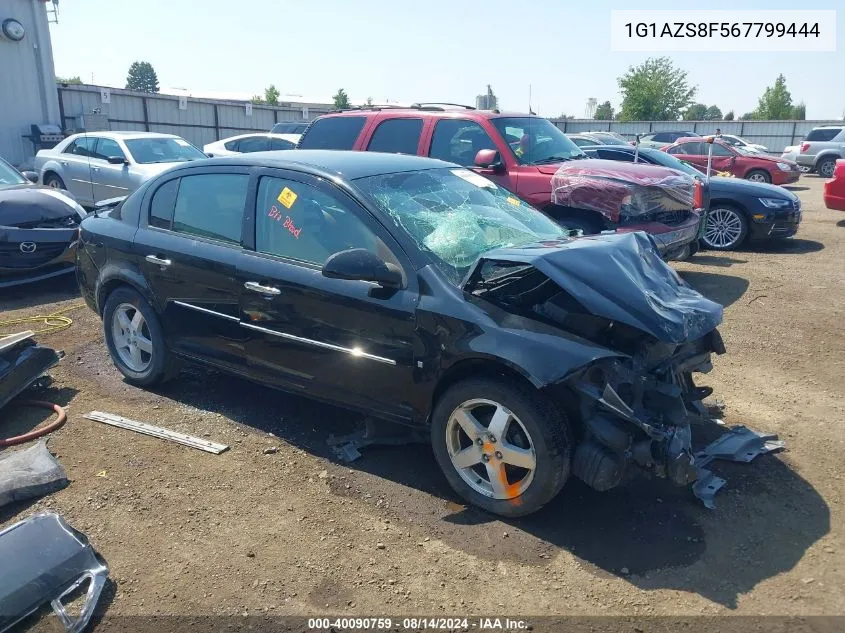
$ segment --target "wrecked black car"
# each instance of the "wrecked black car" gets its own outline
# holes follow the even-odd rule
[[[528,515],[555,497],[572,473],[599,491],[618,485],[628,469],[641,468],[682,485],[695,481],[698,469],[691,447],[691,424],[707,417],[701,402],[712,390],[695,384],[692,374],[711,370],[711,354],[725,352],[718,330],[723,308],[690,288],[662,261],[652,238],[644,233],[575,237],[548,217],[477,173],[441,161],[402,155],[302,150],[284,158],[270,152],[193,162],[151,179],[115,208],[83,221],[77,271],[85,302],[102,316],[106,343],[116,366],[130,382],[146,387],[174,375],[183,360],[207,364],[276,387],[340,405],[429,434],[436,458],[451,486],[467,501],[504,516]]]
[[[78,225],[86,215],[83,208],[65,192],[32,184],[26,177],[0,158],[0,288],[33,282],[74,272],[75,253],[78,237]]]

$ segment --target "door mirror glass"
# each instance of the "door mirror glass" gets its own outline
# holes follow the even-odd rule
[[[396,265],[385,262],[372,252],[362,248],[355,248],[333,254],[326,261],[322,268],[322,275],[329,278],[375,282],[383,287],[392,288],[399,288],[402,284],[402,274]]]

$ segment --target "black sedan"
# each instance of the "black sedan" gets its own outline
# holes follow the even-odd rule
[[[506,517],[532,513],[554,497],[572,473],[600,491],[619,484],[626,468],[638,466],[683,485],[696,479],[697,471],[690,443],[690,423],[704,418],[700,400],[712,390],[695,386],[691,373],[709,371],[711,352],[725,352],[717,329],[723,309],[691,289],[662,261],[650,238],[642,233],[575,238],[544,215],[480,175],[449,163],[405,155],[304,150],[197,161],[151,179],[114,209],[83,221],[77,271],[83,297],[103,319],[106,344],[116,366],[131,383],[148,386],[174,375],[183,360],[209,365],[285,390],[327,401],[430,433],[436,459],[453,489],[470,502]]]
[[[792,237],[797,233],[801,217],[800,199],[793,193],[779,186],[739,179],[713,176],[709,183],[709,203],[706,227],[701,241],[705,247],[715,250],[733,250],[747,240],[760,240]],[[649,164],[656,164],[680,170],[701,179],[705,178],[703,174],[693,166],[659,150],[640,147],[638,161]],[[634,161],[635,147],[607,146],[582,148],[590,157],[629,162]]]
[[[0,158],[0,288],[29,283],[74,272],[79,223],[87,214],[68,194],[45,187],[39,187],[31,182],[33,174],[28,178]]]

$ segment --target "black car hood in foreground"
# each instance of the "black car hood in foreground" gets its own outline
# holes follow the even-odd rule
[[[6,226],[22,228],[33,228],[47,224],[59,225],[66,221],[80,222],[85,216],[84,210],[71,198],[63,192],[59,192],[50,188],[21,185],[0,189],[0,226]]]
[[[674,270],[662,261],[650,237],[640,231],[625,234],[601,235],[557,241],[535,243],[521,248],[506,248],[491,250],[480,257],[463,282],[464,291],[472,292],[486,283],[482,277],[486,262],[495,262],[527,264],[540,271],[578,301],[589,313],[632,326],[665,342],[678,344],[699,338],[716,328],[721,323],[723,312],[721,305],[707,299],[683,281]]]

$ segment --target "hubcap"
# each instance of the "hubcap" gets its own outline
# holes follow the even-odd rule
[[[149,367],[152,360],[153,348],[149,328],[140,310],[131,304],[125,303],[119,305],[114,312],[112,322],[112,331],[114,346],[122,362],[131,370],[135,372],[143,372]]]
[[[748,180],[754,182],[759,182],[766,183],[767,179],[763,174],[759,173],[754,173],[749,176]]]
[[[482,495],[496,499],[511,499],[522,495],[531,484],[536,468],[536,456],[532,440],[525,427],[513,413],[497,402],[484,399],[474,399],[465,402],[453,411],[447,424],[446,433],[447,450],[452,463],[461,478],[474,490]]]
[[[742,223],[741,219],[736,212],[731,209],[721,208],[709,210],[707,217],[707,224],[704,236],[704,240],[710,247],[725,248],[730,247],[736,244],[740,239],[742,232]]]

